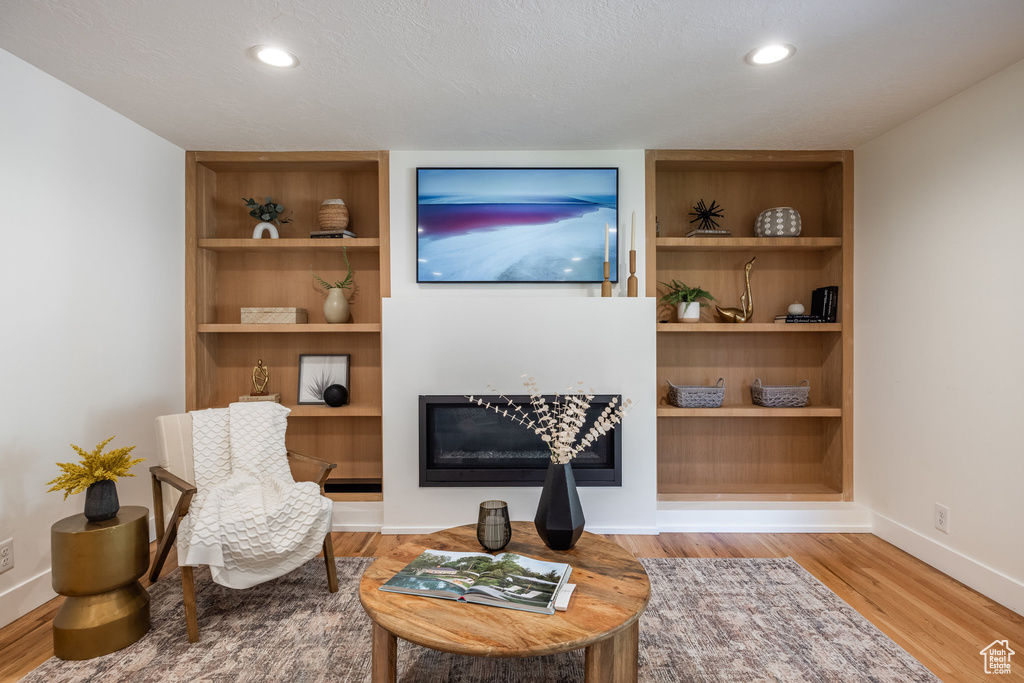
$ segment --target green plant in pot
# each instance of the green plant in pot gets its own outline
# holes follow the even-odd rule
[[[102,521],[113,518],[119,510],[119,505],[115,483],[121,477],[134,477],[128,470],[135,465],[142,462],[145,458],[131,459],[129,455],[135,446],[121,447],[103,454],[103,448],[116,437],[113,436],[99,443],[91,453],[72,443],[71,447],[82,457],[79,463],[57,463],[63,472],[60,476],[48,482],[51,487],[48,491],[64,491],[64,498],[86,490],[85,515],[91,522]]]
[[[315,273],[310,265],[310,272],[317,284],[326,291],[327,295],[323,308],[326,322],[331,323],[343,323],[348,321],[350,316],[349,302],[344,295],[344,290],[353,288],[353,270],[347,255],[347,247],[343,247],[343,256],[347,270],[347,274],[344,280],[339,280],[332,283],[325,280]]]
[[[670,283],[661,282],[662,285],[668,288],[668,293],[661,297],[661,301],[677,306],[677,317],[681,322],[690,323],[697,323],[700,319],[700,308],[709,306],[708,301],[716,301],[710,293],[699,286],[690,287],[674,278]]]

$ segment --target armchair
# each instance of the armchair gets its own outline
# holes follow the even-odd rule
[[[156,518],[157,550],[149,575],[150,581],[156,581],[172,547],[177,539],[179,521],[189,512],[189,508],[198,491],[197,486],[191,482],[196,480],[192,437],[192,417],[189,413],[157,417],[159,466],[151,467],[154,514]],[[189,642],[198,641],[198,623],[195,595],[193,567],[179,563],[181,571],[185,616]],[[317,468],[314,476],[303,480],[317,482],[322,496],[330,472],[336,465],[311,456],[288,451],[289,464],[300,461],[307,469]],[[338,592],[338,585],[331,532],[329,527],[322,545],[327,574],[329,592]],[[164,496],[164,486],[180,494],[175,502]]]

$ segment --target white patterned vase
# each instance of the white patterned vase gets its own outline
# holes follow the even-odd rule
[[[755,222],[754,232],[757,237],[796,237],[800,234],[802,225],[799,211],[789,207],[776,207],[761,212]]]

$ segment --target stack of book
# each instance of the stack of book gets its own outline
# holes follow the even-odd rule
[[[820,316],[824,322],[834,323],[837,321],[838,299],[838,286],[829,286],[816,289],[812,292],[812,297],[811,314]]]
[[[817,315],[779,315],[774,318],[774,323],[819,323],[828,322],[827,320]]]
[[[713,237],[726,237],[731,236],[731,231],[727,230],[705,230],[697,229],[686,233],[686,237],[702,236]]]
[[[838,299],[838,286],[829,286],[812,290],[812,301],[810,314],[802,315],[776,315],[773,321],[777,323],[837,323]]]
[[[311,231],[310,238],[354,238],[357,236],[353,231],[346,229],[339,229],[335,230],[321,230]]]

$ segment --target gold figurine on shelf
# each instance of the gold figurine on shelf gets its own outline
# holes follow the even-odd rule
[[[259,359],[252,372],[253,390],[251,395],[256,396],[263,396],[267,395],[266,387],[269,381],[269,368],[263,365],[262,359]]]
[[[252,369],[252,393],[245,395],[239,396],[239,402],[266,401],[281,402],[281,393],[269,393],[267,389],[270,373],[269,369],[260,358]]]
[[[731,323],[741,323],[750,322],[754,311],[750,281],[750,274],[753,264],[756,259],[756,256],[745,264],[745,270],[746,292],[742,295],[741,300],[742,309],[716,307],[717,312],[724,322]]]

